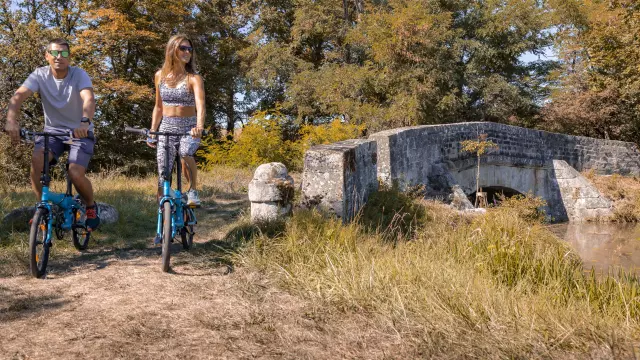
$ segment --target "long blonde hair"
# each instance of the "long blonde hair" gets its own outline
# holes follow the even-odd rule
[[[192,51],[190,60],[186,65],[178,58],[178,48],[183,41],[187,40],[193,49],[193,42],[186,35],[178,34],[171,37],[166,45],[165,54],[165,60],[161,70],[161,81],[165,81],[166,85],[173,87],[183,80],[183,77],[178,78],[176,74],[184,74],[185,77],[189,77],[196,74],[196,57],[195,50]],[[173,77],[168,78],[169,74]]]

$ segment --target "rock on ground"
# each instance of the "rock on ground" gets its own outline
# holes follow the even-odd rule
[[[29,227],[29,221],[33,216],[36,208],[32,206],[27,207],[21,207],[13,210],[3,217],[0,226],[4,229],[11,229],[15,231],[28,231]],[[112,206],[105,203],[97,202],[98,207],[101,220],[101,224],[109,224],[117,222],[119,217],[118,211]]]

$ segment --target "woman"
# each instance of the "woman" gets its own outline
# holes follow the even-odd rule
[[[152,118],[151,131],[172,132],[185,132],[190,131],[190,135],[186,135],[181,138],[170,137],[170,153],[166,155],[164,147],[167,137],[161,135],[157,146],[157,158],[159,173],[158,197],[162,196],[162,177],[166,156],[169,156],[169,174],[178,150],[182,161],[184,174],[190,185],[190,189],[186,192],[188,205],[200,206],[200,201],[196,190],[197,178],[197,166],[193,156],[198,148],[204,125],[205,114],[204,89],[202,77],[196,73],[196,62],[194,49],[191,40],[181,34],[171,37],[166,46],[164,66],[155,73],[156,100]],[[156,147],[155,142],[149,141],[149,146]]]

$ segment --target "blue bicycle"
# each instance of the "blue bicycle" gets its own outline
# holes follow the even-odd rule
[[[163,176],[163,194],[159,201],[156,238],[162,240],[162,270],[168,273],[170,266],[170,245],[177,234],[180,234],[182,243],[184,249],[190,249],[193,243],[194,231],[194,226],[197,222],[194,210],[195,206],[188,206],[182,192],[182,181],[181,177],[182,171],[181,162],[177,153],[176,154],[177,159],[170,159],[166,156]],[[142,135],[148,138],[149,135],[164,136],[168,137],[173,136],[179,137],[190,134],[189,132],[181,133],[159,132],[152,132],[147,129],[143,129],[126,127],[125,131]],[[172,162],[176,160],[177,184],[177,189],[171,189],[171,173],[166,169],[169,169],[169,162]],[[165,153],[169,154],[170,141],[165,141]]]
[[[53,243],[53,233],[61,241],[68,231],[72,232],[73,245],[79,250],[83,250],[87,248],[91,233],[85,225],[85,208],[79,196],[74,196],[72,190],[72,184],[68,174],[69,163],[65,167],[65,174],[67,185],[65,193],[57,193],[50,191],[49,186],[51,181],[50,168],[56,161],[49,162],[45,154],[43,168],[40,180],[43,186],[41,199],[36,205],[36,211],[30,223],[29,245],[30,253],[30,269],[33,276],[37,278],[45,277],[50,249]],[[20,136],[27,141],[31,141],[36,136],[44,136],[44,153],[49,155],[49,137],[62,138],[64,143],[70,145],[79,140],[73,137],[72,133],[62,135],[45,132],[37,132],[21,129]]]

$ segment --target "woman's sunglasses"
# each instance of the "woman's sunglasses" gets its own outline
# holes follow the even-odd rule
[[[189,51],[187,52],[193,53],[193,47],[187,46],[179,46],[179,50],[183,52]]]
[[[54,57],[55,58],[59,56],[57,55],[61,55],[64,58],[68,58],[70,54],[71,53],[67,50],[60,51],[58,50],[48,50],[48,53]]]

